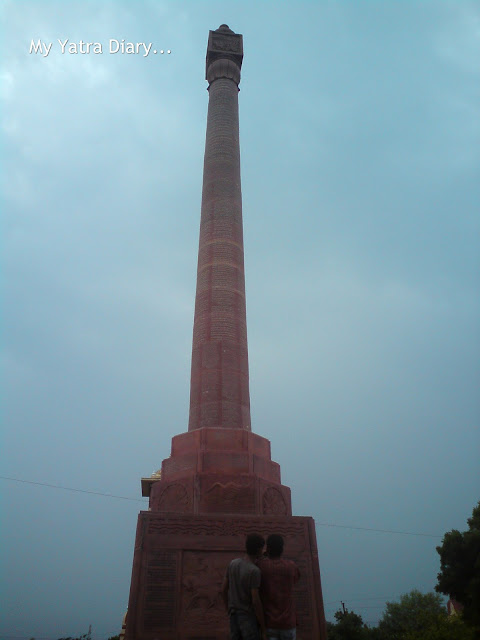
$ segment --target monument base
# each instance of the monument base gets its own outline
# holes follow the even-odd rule
[[[285,539],[285,558],[294,560],[300,569],[301,577],[295,591],[297,615],[297,640],[326,640],[326,632],[314,521],[311,517],[246,515],[204,515],[163,513],[144,511],[139,514],[136,537],[130,594],[126,626],[125,640],[227,640],[229,636],[229,622],[221,594],[221,586],[229,561],[244,554],[246,535],[257,532],[265,537],[272,533],[280,533]]]

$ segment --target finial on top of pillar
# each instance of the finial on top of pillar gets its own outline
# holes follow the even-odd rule
[[[209,35],[206,58],[206,78],[209,83],[220,77],[228,77],[235,81],[238,86],[240,79],[240,70],[242,65],[243,55],[243,38],[241,34],[235,34],[226,24],[222,24],[217,30],[209,32]],[[211,68],[213,64],[220,60],[229,62],[214,65],[215,69]]]
[[[217,34],[218,32],[222,32],[231,34],[235,34],[234,33],[229,27],[227,24],[223,24],[216,30]]]

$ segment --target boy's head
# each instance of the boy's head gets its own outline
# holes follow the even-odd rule
[[[258,534],[249,534],[246,539],[246,551],[248,555],[254,557],[258,557],[261,553],[265,545],[265,541],[263,537]]]
[[[271,534],[267,539],[267,556],[274,558],[282,556],[284,545],[284,541],[282,536],[278,534]]]

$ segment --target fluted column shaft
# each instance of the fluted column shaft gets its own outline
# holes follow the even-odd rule
[[[249,391],[243,245],[238,106],[238,84],[240,80],[240,67],[233,60],[218,58],[209,64],[207,56],[207,78],[210,84],[204,167],[198,266],[193,338],[189,430],[211,427],[251,429]]]

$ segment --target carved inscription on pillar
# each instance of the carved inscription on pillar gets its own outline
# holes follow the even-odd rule
[[[232,37],[224,36],[219,34],[213,33],[212,36],[212,48],[219,51],[241,53],[242,47],[241,40],[237,37]]]
[[[145,631],[173,628],[175,623],[176,591],[172,586],[176,582],[177,564],[177,552],[155,551],[149,554],[146,570],[144,615],[143,622]]]
[[[300,579],[295,587],[294,596],[297,615],[297,625],[300,630],[310,630],[312,626],[310,582],[309,578],[310,574],[310,569],[306,561],[310,562],[310,557],[303,554],[301,556],[293,558],[300,570]]]

